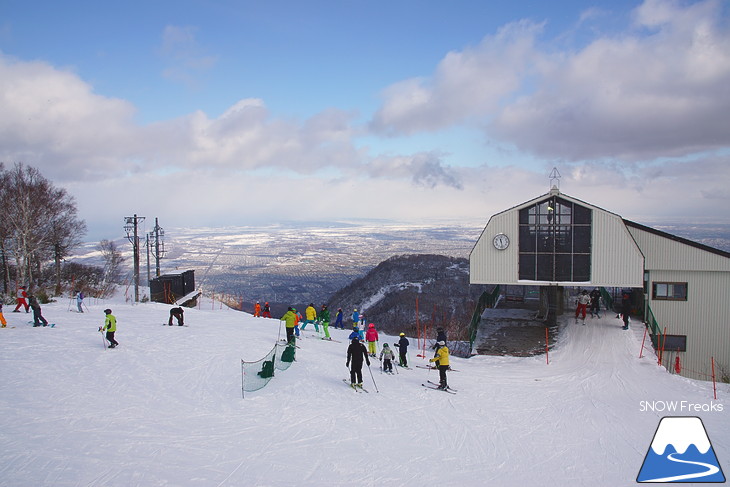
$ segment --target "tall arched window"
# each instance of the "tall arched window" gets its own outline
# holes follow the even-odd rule
[[[519,279],[524,280],[578,282],[590,281],[591,273],[591,240],[592,210],[557,196],[553,196],[519,211]]]

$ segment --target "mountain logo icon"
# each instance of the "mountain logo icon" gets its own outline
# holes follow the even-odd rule
[[[706,431],[704,425],[699,417],[665,417],[661,419],[636,480],[639,483],[656,483],[663,482],[724,483],[726,479],[720,466]]]

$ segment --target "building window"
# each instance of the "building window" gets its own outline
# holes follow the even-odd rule
[[[591,281],[592,210],[559,197],[554,196],[519,211],[519,279],[528,280],[562,282],[580,282]]]
[[[653,291],[653,299],[658,300],[676,300],[687,301],[687,283],[669,282],[654,282],[652,287]]]

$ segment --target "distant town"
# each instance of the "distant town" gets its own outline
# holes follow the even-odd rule
[[[484,227],[471,224],[419,225],[379,222],[284,223],[268,226],[212,228],[167,228],[164,237],[165,256],[160,262],[161,274],[195,270],[196,285],[206,293],[226,295],[250,305],[257,300],[285,303],[319,302],[325,300],[335,292],[391,256],[406,254],[434,254],[467,258]],[[660,230],[730,252],[730,225],[697,224],[693,225],[664,224],[652,226]],[[98,258],[94,253],[95,242],[86,243],[71,260],[91,264]],[[132,281],[132,262],[131,245],[121,236],[117,242],[125,257],[126,280]],[[140,283],[146,283],[148,272],[145,246],[141,250]],[[155,264],[153,260],[150,264],[150,275],[155,278]]]

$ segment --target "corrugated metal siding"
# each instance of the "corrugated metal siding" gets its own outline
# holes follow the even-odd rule
[[[642,287],[643,279],[644,257],[628,231],[621,218],[616,215],[594,208],[593,213],[592,244],[592,284],[597,286],[620,287],[626,286],[633,287]]]
[[[650,269],[682,270],[693,271],[730,271],[730,258],[708,252],[695,247],[650,233],[634,227],[627,227],[646,257],[645,268]]]
[[[592,276],[591,285],[617,287],[622,286],[641,287],[643,283],[643,257],[620,217],[593,206],[592,254],[591,271]],[[472,284],[519,284],[524,282],[518,280],[519,272],[519,211],[522,206],[493,216],[485,228],[470,255],[470,279]],[[499,233],[505,233],[510,239],[510,245],[504,252],[493,248],[492,239]]]
[[[661,328],[667,327],[667,334],[687,335],[687,352],[679,354],[683,367],[681,375],[696,379],[709,380],[711,356],[715,358],[718,369],[724,367],[725,371],[730,371],[730,273],[703,271],[694,272],[680,271],[652,271],[649,276],[651,282],[688,282],[688,301],[652,300],[650,285],[649,292],[649,304]]]
[[[517,209],[494,215],[490,220],[470,255],[470,283],[475,284],[517,284],[519,257],[518,232],[518,223],[519,213]],[[495,249],[492,243],[494,236],[499,233],[505,233],[510,239],[510,244],[508,248],[502,251]]]

